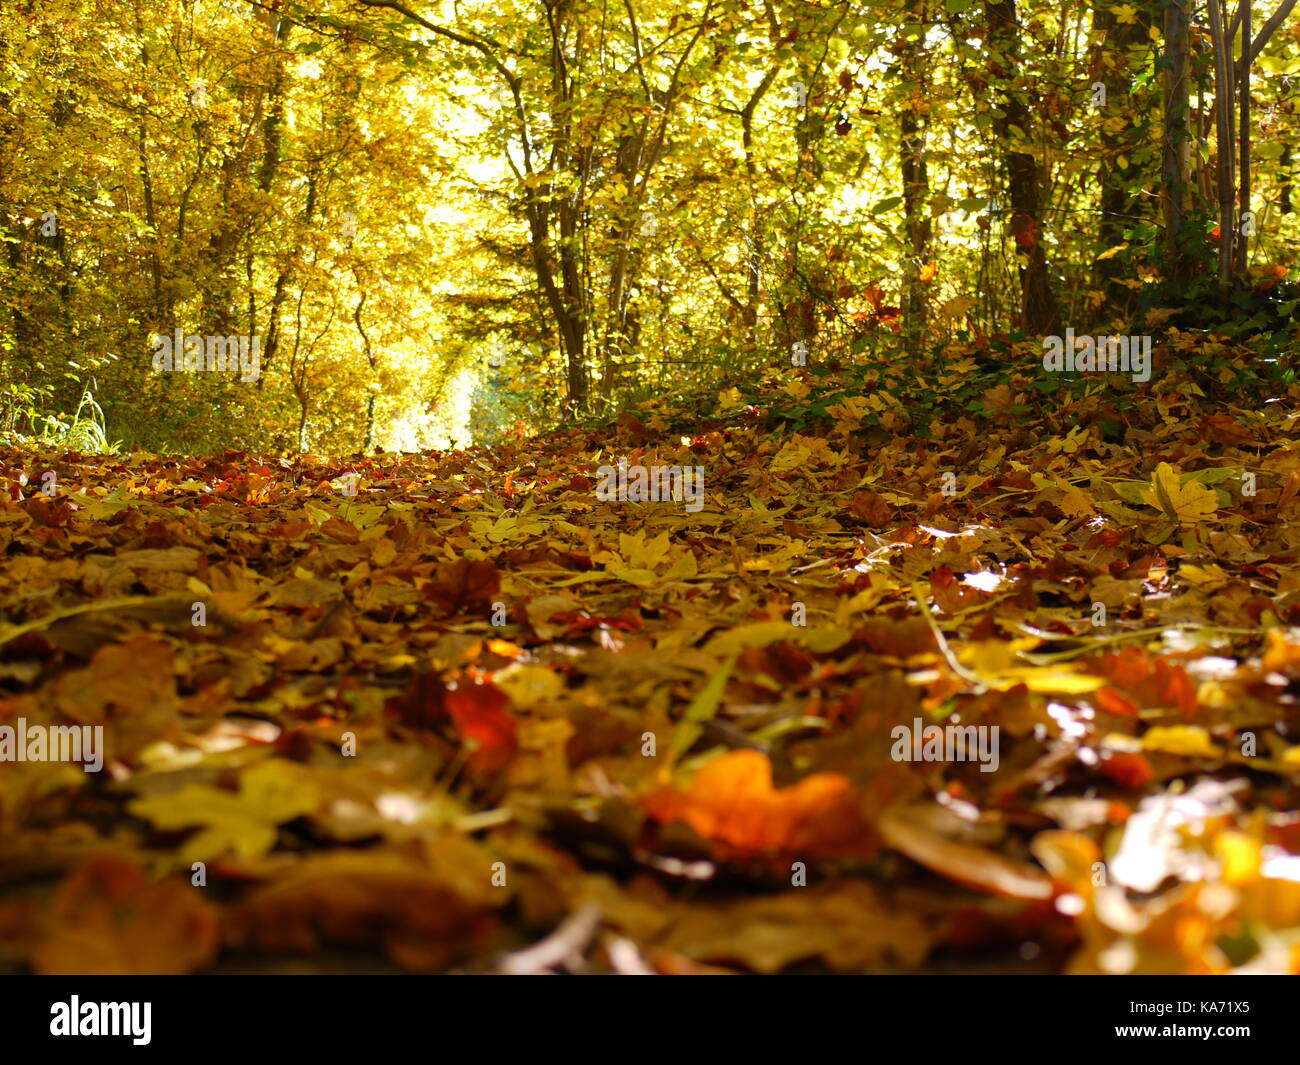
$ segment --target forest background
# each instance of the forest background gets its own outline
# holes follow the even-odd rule
[[[490,3],[254,0],[19,0],[0,9],[0,432],[93,450],[138,446],[158,452],[414,450],[490,442],[658,398],[748,386],[794,367],[860,366],[871,396],[863,418],[891,430],[940,398],[978,410],[989,387],[1036,361],[1020,341],[1047,333],[1216,327],[1274,337],[1296,305],[1285,275],[1298,235],[1291,188],[1300,25],[1287,23],[1291,2],[1271,12],[1151,3],[931,0],[865,4],[767,0],[506,0]],[[178,336],[241,336],[257,343],[259,374],[158,372],[154,350]],[[1173,345],[1212,389],[1291,372],[1266,345],[1247,361],[1185,339]],[[1046,397],[1071,382],[1037,372],[1031,390]]]

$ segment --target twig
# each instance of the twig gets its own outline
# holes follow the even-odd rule
[[[988,690],[988,686],[979,675],[963,666],[958,660],[950,648],[944,635],[938,625],[929,606],[924,590],[919,582],[913,582],[911,589],[926,620],[930,627],[939,648],[947,663],[954,673],[976,689],[978,694]]]
[[[597,929],[601,914],[600,906],[589,904],[578,909],[557,927],[549,936],[527,949],[510,954],[501,960],[499,969],[503,972],[515,975],[528,975],[542,973],[576,955],[580,956]]]
[[[1058,652],[1039,654],[1031,652],[1019,652],[1019,657],[1035,665],[1045,665],[1068,660],[1084,655],[1101,646],[1143,638],[1164,633],[1172,629],[1212,632],[1235,635],[1259,635],[1262,630],[1233,628],[1187,623],[1165,625],[1107,636],[1079,636],[1050,633],[1022,624],[1018,626],[1027,633],[1036,637],[1062,641],[1075,640],[1082,642],[1083,646]]]

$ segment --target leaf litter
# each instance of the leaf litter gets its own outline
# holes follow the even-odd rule
[[[103,728],[103,771],[60,762],[0,760],[0,965],[43,972],[205,972],[232,958],[312,958],[330,949],[376,954],[405,971],[915,971],[990,958],[1033,972],[1300,972],[1300,566],[1300,455],[1285,404],[1205,415],[1170,390],[1155,394],[1126,447],[1108,429],[1100,406],[1026,430],[1005,410],[933,424],[923,437],[867,394],[845,397],[820,424],[783,420],[790,396],[735,406],[731,413],[709,419],[662,407],[487,450],[328,459],[3,453],[8,493],[0,502],[0,726]],[[599,499],[599,468],[617,462],[705,468],[703,509]],[[996,767],[957,757],[944,744],[974,726],[996,736]],[[50,498],[34,487],[49,468],[63,490]]]

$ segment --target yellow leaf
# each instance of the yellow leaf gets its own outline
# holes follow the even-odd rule
[[[797,437],[786,442],[779,453],[775,456],[771,464],[771,471],[776,472],[786,472],[807,465],[811,457],[811,450]]]
[[[619,552],[630,567],[654,569],[668,560],[670,545],[669,535],[665,532],[647,541],[644,529],[634,534],[619,533]]]
[[[1073,490],[1064,495],[1060,501],[1059,506],[1062,512],[1068,517],[1090,517],[1095,515],[1095,510],[1090,500],[1081,491]]]
[[[1217,564],[1201,566],[1189,563],[1183,563],[1179,565],[1178,576],[1194,586],[1226,584],[1232,577]]]
[[[1152,476],[1151,487],[1143,490],[1139,495],[1144,503],[1162,510],[1170,520],[1185,523],[1202,521],[1213,516],[1217,512],[1218,501],[1213,491],[1194,481],[1182,484],[1178,473],[1167,463],[1161,463]]]
[[[835,430],[840,433],[848,433],[857,429],[868,410],[868,399],[864,397],[845,397],[841,402],[827,408],[827,412],[835,421]]]
[[[1228,830],[1220,833],[1214,838],[1214,849],[1221,862],[1223,882],[1231,886],[1240,887],[1248,885],[1259,877],[1263,862],[1261,845],[1258,841],[1243,833]]]
[[[751,623],[737,627],[714,637],[703,650],[708,654],[720,657],[737,653],[747,647],[761,647],[783,639],[792,639],[796,630],[788,621],[777,620]]]
[[[1220,753],[1210,740],[1206,730],[1198,726],[1157,726],[1152,728],[1143,736],[1142,745],[1144,749],[1174,754],[1198,757],[1218,757]]]
[[[315,810],[320,795],[301,767],[278,758],[257,764],[242,773],[239,793],[192,783],[173,792],[151,794],[129,803],[130,812],[165,830],[204,826],[179,851],[185,862],[214,860],[230,852],[247,859],[260,857],[275,846],[278,825]]]
[[[1030,692],[1042,694],[1055,694],[1078,695],[1090,693],[1106,685],[1106,678],[1076,672],[1067,668],[1044,667],[1005,670],[996,679],[998,688],[1009,688],[1023,682]]]
[[[493,678],[493,683],[507,694],[515,706],[521,709],[527,709],[538,703],[555,699],[564,690],[564,680],[549,667],[537,665],[519,665],[499,672]]]

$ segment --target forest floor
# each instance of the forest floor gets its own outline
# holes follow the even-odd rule
[[[982,415],[935,422],[927,439],[849,399],[795,432],[780,407],[808,399],[797,386],[762,408],[723,396],[732,409],[711,419],[650,405],[611,424],[451,453],[326,459],[0,453],[0,814],[0,968],[42,972],[339,971],[865,971],[1204,972],[1300,970],[1300,637],[1287,626],[1300,621],[1300,463],[1292,402],[1210,413],[1174,389],[1149,395],[1117,435],[1087,406],[1026,419],[995,389]],[[703,498],[649,502],[605,498],[603,466],[701,468]],[[73,735],[48,729],[76,725],[87,765],[26,759]]]

